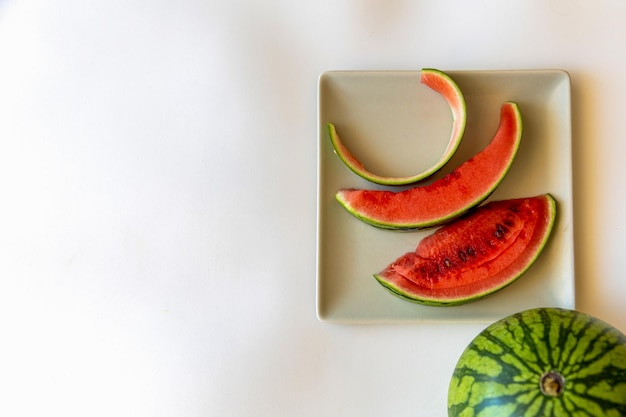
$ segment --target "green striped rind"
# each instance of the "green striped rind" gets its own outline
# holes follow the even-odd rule
[[[460,357],[450,383],[448,397],[448,417],[567,416],[610,416],[621,417],[626,416],[626,336],[603,321],[576,311],[552,308],[539,308],[515,314],[491,325],[475,338]],[[550,371],[559,372],[565,379],[564,389],[560,396],[552,397],[542,393],[539,385],[542,375]]]

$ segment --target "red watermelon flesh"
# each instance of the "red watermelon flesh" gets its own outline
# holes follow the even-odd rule
[[[378,227],[392,229],[412,229],[429,227],[442,224],[460,215],[485,200],[501,182],[512,165],[521,141],[522,127],[522,118],[517,104],[513,102],[506,102],[501,107],[499,128],[489,145],[444,177],[428,185],[418,186],[397,192],[385,190],[355,189],[342,189],[336,194],[336,198],[343,207],[356,217],[367,223]]]
[[[548,194],[541,196],[491,202],[474,210],[469,214],[442,227],[421,241],[415,250],[400,257],[375,277],[383,285],[396,294],[409,300],[425,304],[448,305],[465,303],[488,295],[512,283],[530,267],[544,247],[553,226],[556,208],[554,199]]]

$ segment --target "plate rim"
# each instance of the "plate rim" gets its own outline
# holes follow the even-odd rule
[[[317,144],[316,213],[316,315],[319,321],[328,323],[351,324],[384,324],[407,323],[422,323],[443,324],[447,323],[464,324],[479,324],[490,323],[492,319],[479,318],[462,320],[445,318],[438,319],[417,317],[405,318],[371,318],[363,319],[355,316],[349,317],[344,316],[338,317],[324,310],[322,292],[323,280],[320,269],[322,260],[320,255],[322,242],[320,230],[322,219],[322,200],[321,196],[323,179],[322,164],[323,158],[322,151],[325,122],[320,119],[323,111],[322,94],[322,83],[329,77],[336,75],[348,76],[373,75],[384,77],[412,74],[419,75],[422,69],[366,69],[362,70],[348,69],[333,69],[320,72],[317,82]],[[569,169],[567,194],[569,198],[566,205],[559,210],[566,210],[573,224],[572,129],[571,104],[572,96],[571,75],[567,70],[556,68],[532,69],[521,69],[449,70],[441,70],[452,77],[466,75],[514,75],[518,76],[539,75],[553,75],[560,76],[567,85],[566,94],[567,105],[565,110],[567,119],[567,137],[568,147],[567,158]],[[568,257],[570,265],[571,277],[568,281],[568,307],[574,309],[576,305],[576,299],[573,231],[570,232],[571,238],[569,242],[570,253]],[[451,308],[449,307],[430,307],[434,308]]]

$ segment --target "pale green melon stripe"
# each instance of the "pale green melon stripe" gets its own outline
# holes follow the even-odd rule
[[[567,321],[566,325],[562,325],[558,327],[558,340],[554,344],[562,347],[561,355],[554,361],[555,365],[555,369],[564,370],[567,365],[569,357],[572,357],[574,351],[579,343],[577,335],[573,332],[572,327],[575,321],[573,317],[565,316],[564,317]]]
[[[574,394],[570,395],[563,395],[564,400],[571,406],[567,408],[571,414],[586,412],[589,416],[594,417],[600,415],[613,415],[621,417],[626,416],[626,404],[621,403],[599,398],[594,396],[585,396]]]
[[[550,366],[550,360],[547,349],[539,347],[538,343],[540,343],[542,338],[546,338],[546,326],[543,324],[541,329],[535,324],[538,322],[542,322],[540,315],[535,312],[532,316],[533,317],[518,315],[519,325],[522,331],[523,339],[524,344],[533,352],[536,357],[536,361],[540,369],[539,373],[545,372]],[[529,325],[528,321],[529,319],[532,319]],[[540,340],[535,340],[536,337]]]
[[[559,358],[562,357],[562,347],[558,342],[559,336],[562,332],[563,326],[561,321],[557,322],[551,321],[546,310],[541,310],[537,312],[543,327],[543,336],[542,338],[548,349],[541,349],[546,352],[545,362],[555,366],[559,362]]]
[[[562,370],[569,375],[575,375],[581,368],[584,362],[582,358],[589,358],[589,355],[597,348],[597,344],[604,341],[604,336],[609,329],[607,326],[601,331],[594,330],[593,326],[596,322],[588,318],[582,316],[573,321],[572,328],[572,332],[577,336],[578,342],[575,349],[572,352],[572,357],[580,358],[576,363],[572,362]]]
[[[483,335],[484,338],[497,345],[505,352],[517,360],[520,365],[525,366],[527,371],[541,372],[544,368],[537,362],[538,356],[536,350],[536,346],[530,346],[530,349],[536,357],[531,357],[527,355],[523,356],[516,352],[510,349],[511,344],[515,344],[515,339],[512,333],[508,333],[512,336],[508,338],[497,337],[496,335],[488,334]],[[480,349],[482,347],[478,346],[476,347]]]
[[[611,341],[612,328],[605,328],[591,339],[590,340],[586,350],[584,352],[580,357],[585,358],[586,359],[581,360],[574,366],[572,366],[572,372],[568,373],[573,377],[579,376],[581,374],[594,374],[602,371],[600,369],[596,370],[600,365],[604,357],[611,352],[612,349],[610,344],[615,343],[615,340]]]

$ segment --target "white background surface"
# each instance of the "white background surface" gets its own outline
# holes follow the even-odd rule
[[[315,316],[316,147],[316,92],[319,73],[331,69],[502,69],[561,68],[572,75],[577,309],[596,315],[626,332],[626,303],[623,169],[626,162],[626,77],[626,4],[622,1],[434,1],[370,0],[297,2],[291,1],[32,1],[0,0],[0,394],[0,416],[445,416],[447,383],[458,356],[482,325],[339,326],[320,323]]]

